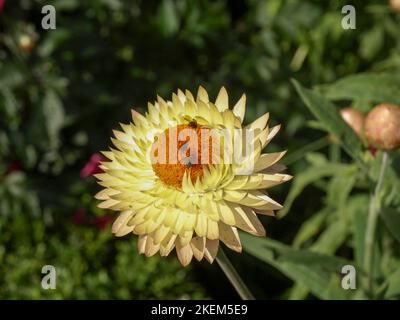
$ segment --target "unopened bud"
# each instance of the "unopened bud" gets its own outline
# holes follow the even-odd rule
[[[343,119],[356,133],[360,138],[363,136],[364,122],[365,118],[362,112],[353,108],[348,107],[340,110],[340,113]]]
[[[35,43],[33,39],[28,35],[24,34],[19,37],[19,46],[22,52],[23,51],[25,53],[30,53],[34,47],[35,45]]]
[[[365,135],[370,145],[382,150],[392,150],[400,147],[400,107],[393,104],[385,103],[376,106],[370,111],[365,120]]]
[[[390,0],[389,3],[391,9],[396,12],[400,12],[400,0]]]

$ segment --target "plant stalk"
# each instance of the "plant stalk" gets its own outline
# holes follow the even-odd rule
[[[243,301],[244,300],[256,300],[252,294],[243,281],[225,254],[220,246],[218,255],[216,259],[219,265],[233,286]]]
[[[381,209],[381,205],[379,195],[381,191],[386,170],[388,165],[389,159],[388,153],[384,152],[382,157],[382,161],[379,176],[374,192],[371,196],[367,221],[367,227],[365,237],[364,250],[365,248],[364,261],[364,268],[367,274],[368,280],[368,288],[371,294],[373,294],[373,262],[375,238],[376,233],[376,229],[379,213]]]

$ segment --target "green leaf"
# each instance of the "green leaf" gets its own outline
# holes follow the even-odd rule
[[[179,17],[176,5],[173,0],[163,0],[160,7],[159,12],[159,22],[161,29],[162,33],[166,36],[170,36],[177,32],[179,28]]]
[[[386,207],[381,210],[381,216],[391,234],[400,242],[400,211],[392,208]]]
[[[79,1],[77,0],[54,0],[53,3],[54,6],[60,11],[65,11],[76,10],[79,5]]]
[[[400,103],[400,76],[387,73],[377,74],[379,73],[364,73],[360,74],[352,75],[341,79],[331,84],[319,86],[318,88],[328,99],[335,100],[364,100],[379,103],[385,102]]]
[[[343,148],[352,158],[356,160],[360,167],[366,170],[367,168],[362,157],[362,143],[353,130],[344,122],[335,106],[318,93],[302,87],[296,80],[292,80],[295,87],[298,93],[307,107],[308,107],[312,114],[324,125],[326,130],[331,133],[336,137]]]
[[[325,147],[329,144],[329,139],[326,137],[324,137],[310,143],[306,144],[298,149],[288,153],[282,160],[282,164],[288,165],[297,161],[304,158],[304,157],[307,153],[316,151]]]
[[[21,107],[12,91],[6,87],[0,89],[0,105],[2,105],[2,108],[0,108],[0,114],[7,126],[14,129],[17,127],[20,121],[19,114]]]
[[[341,173],[333,177],[330,182],[328,186],[327,195],[327,205],[333,209],[337,209],[338,215],[341,219],[346,220],[347,216],[347,201],[353,189],[357,179],[357,167],[350,165],[341,172]]]
[[[20,70],[21,68],[17,65],[10,63],[3,64],[2,62],[1,66],[0,79],[0,88],[5,89],[3,88],[7,88],[11,89],[22,84],[24,80],[24,76],[22,71]]]
[[[314,182],[322,178],[326,177],[333,176],[342,172],[347,168],[347,165],[341,164],[329,164],[321,166],[312,167],[302,172],[295,177],[294,181],[284,204],[284,208],[278,212],[278,217],[281,218],[289,212],[292,205],[296,198],[301,194],[305,187]]]
[[[369,31],[363,34],[361,40],[359,52],[361,57],[365,59],[369,60],[373,58],[378,54],[382,47],[384,43],[384,30],[382,25],[376,25]]]
[[[355,257],[356,264],[363,265],[364,255],[365,235],[368,213],[368,207],[369,197],[366,195],[358,195],[352,197],[348,204],[348,211],[351,215],[352,220],[351,224],[353,236],[353,246]]]
[[[313,252],[306,250],[297,250],[273,240],[266,238],[257,238],[247,234],[241,233],[242,244],[247,252],[276,268],[288,277],[301,285],[306,287],[316,296],[322,299],[344,299],[349,293],[344,291],[340,286],[340,280],[338,276],[343,265],[350,264],[345,259]]]
[[[387,299],[395,298],[400,296],[400,269],[398,269],[390,275],[388,277],[385,282],[384,286],[387,286],[384,298]]]
[[[393,157],[391,164],[387,169],[385,176],[382,193],[382,199],[383,207],[399,208],[400,211],[400,193],[397,191],[400,190],[400,181],[399,168],[396,168],[396,165],[398,165],[399,158]],[[379,159],[375,162],[379,165]],[[375,176],[376,178],[378,174],[378,170]],[[379,170],[379,166],[376,168]]]
[[[334,222],[330,224],[327,228],[321,235],[316,242],[312,247],[312,251],[324,253],[331,254],[337,251],[337,250],[345,241],[348,234],[348,230],[347,225],[345,220],[341,219]]]
[[[293,242],[293,247],[298,248],[306,241],[317,234],[322,228],[323,225],[329,212],[330,211],[325,208],[324,209],[310,217],[310,218],[303,223],[296,235]]]
[[[289,300],[304,300],[308,296],[309,292],[308,288],[298,283],[296,283],[290,290],[289,296]]]
[[[54,91],[50,90],[47,92],[43,102],[43,111],[46,118],[46,124],[48,136],[50,141],[50,145],[57,146],[59,139],[59,133],[62,128],[64,124],[65,118],[62,103],[58,95]]]
[[[63,28],[57,28],[57,31],[49,33],[49,34],[45,39],[38,49],[38,54],[43,57],[45,58],[51,55],[56,49],[60,47],[62,43],[67,41],[71,36],[71,32],[67,29]]]

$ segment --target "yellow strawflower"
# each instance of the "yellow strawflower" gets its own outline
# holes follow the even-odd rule
[[[280,126],[268,128],[269,113],[265,114],[247,126],[242,125],[245,112],[246,96],[242,96],[233,108],[229,110],[228,95],[224,87],[220,91],[215,103],[211,102],[205,89],[200,86],[196,100],[189,91],[173,94],[170,102],[158,97],[154,104],[148,103],[148,112],[144,115],[132,110],[133,123],[121,125],[123,131],[114,131],[115,138],[111,139],[115,147],[102,153],[111,161],[102,162],[103,173],[95,175],[104,189],[95,196],[101,201],[99,207],[121,212],[111,228],[116,237],[132,233],[138,235],[138,251],[150,257],[158,252],[166,257],[175,247],[179,261],[186,267],[194,256],[198,260],[205,258],[211,263],[216,257],[220,241],[233,250],[241,252],[242,248],[237,228],[258,236],[265,236],[265,231],[256,214],[274,215],[274,211],[283,207],[262,191],[291,179],[289,175],[279,173],[285,167],[277,163],[286,152],[261,154],[262,150],[279,131]]]

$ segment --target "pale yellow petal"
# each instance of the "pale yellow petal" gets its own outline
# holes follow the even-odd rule
[[[102,190],[95,195],[95,198],[99,200],[107,200],[112,196],[117,194],[121,192],[120,191],[109,188]]]
[[[187,99],[189,99],[194,102],[195,100],[192,93],[188,90],[185,90],[185,94]]]
[[[135,125],[140,126],[146,124],[147,124],[148,120],[141,114],[135,110],[133,109],[131,110],[132,118],[132,119]]]
[[[189,230],[191,231],[185,231],[180,234],[177,241],[179,241],[182,246],[189,244],[193,236],[193,230]]]
[[[260,189],[264,189],[272,187],[288,181],[292,179],[293,177],[289,175],[283,174],[273,174],[275,175],[267,174],[262,174],[263,181],[262,182],[259,186],[258,188]]]
[[[201,213],[198,213],[197,218],[195,229],[195,231],[197,235],[202,237],[207,235],[207,216],[203,212],[199,212]]]
[[[185,221],[186,216],[189,216],[189,214],[187,214],[182,211],[180,211],[177,218],[176,223],[173,230],[175,233],[180,234],[184,227]]]
[[[234,191],[237,193],[237,197],[228,197],[225,193],[225,199],[232,202],[241,204],[247,206],[257,208],[261,210],[278,210],[282,208],[282,205],[281,205],[266,195],[258,191],[244,192]],[[239,198],[240,193],[243,197],[239,200],[235,200]]]
[[[194,256],[198,261],[201,261],[204,255],[205,246],[206,242],[206,238],[204,237],[193,237],[190,244],[191,245]]]
[[[269,167],[263,171],[263,173],[274,174],[282,172],[286,170],[287,168],[286,166],[282,164],[277,163]]]
[[[226,190],[236,190],[244,188],[247,184],[249,180],[250,177],[245,175],[240,175],[242,176],[235,176],[233,180],[228,184],[225,187]]]
[[[232,211],[230,207],[222,200],[217,202],[216,202],[220,218],[225,224],[231,225],[235,225],[235,219]]]
[[[267,154],[262,154],[258,160],[255,164],[255,166],[254,171],[257,172],[261,171],[273,165],[279,161],[286,153],[286,151],[282,151],[284,152],[271,153]]]
[[[179,215],[178,210],[174,209],[171,209],[166,216],[164,220],[164,223],[167,227],[174,228]]]
[[[111,151],[101,151],[102,154],[108,159],[112,161],[116,160],[115,159],[115,156],[113,152]]]
[[[175,246],[175,243],[177,236],[176,234],[169,233],[171,234],[167,235],[161,243],[160,246],[160,255],[163,256],[168,256]]]
[[[184,221],[183,230],[188,231],[193,230],[196,223],[197,216],[195,215],[197,214],[187,213]]]
[[[263,130],[266,126],[268,122],[269,117],[269,113],[265,113],[265,114],[258,118],[246,127],[246,128],[255,130],[258,129]]]
[[[246,96],[244,93],[232,110],[235,115],[239,118],[241,122],[243,122],[245,114],[246,102]]]
[[[267,144],[274,138],[276,134],[280,131],[281,125],[276,125],[278,126],[274,126],[271,130],[268,136],[266,143]]]
[[[145,255],[148,257],[150,257],[154,255],[158,252],[160,248],[160,244],[155,244],[154,241],[153,237],[150,235],[147,236],[147,237],[145,249]]]
[[[133,226],[128,226],[127,223],[132,216],[133,215],[132,211],[123,211],[114,222],[112,226],[112,232],[117,236],[123,236],[133,231]]]
[[[186,100],[186,96],[185,95],[181,89],[178,89],[177,93],[178,97],[180,100],[182,104],[184,104]]]
[[[265,236],[266,234],[265,229],[255,213],[251,208],[246,207],[242,207],[236,212],[238,213],[237,220],[238,221],[237,226],[243,230],[258,236]]]
[[[219,231],[218,222],[210,219],[208,219],[207,234],[207,238],[213,240],[220,238],[219,237]]]
[[[210,102],[209,101],[209,99],[207,91],[201,86],[199,86],[197,96],[197,101],[201,100],[202,101],[206,103]]]
[[[176,249],[177,255],[179,260],[183,266],[187,266],[191,261],[193,257],[193,253],[192,248],[190,244],[187,244],[183,246],[180,243],[180,241],[176,241]]]
[[[229,226],[221,222],[220,221],[219,226],[220,240],[227,246],[231,249],[235,251],[240,252],[242,251],[242,248],[238,232],[237,231],[236,227]]]
[[[175,109],[180,110],[182,112],[184,109],[184,104],[180,98],[174,93],[172,96],[172,101]]]
[[[207,239],[206,241],[206,245],[204,251],[204,257],[211,263],[212,263],[217,255],[219,246],[219,240],[213,240]]]
[[[114,206],[120,203],[120,201],[112,199],[109,199],[99,203],[98,206],[99,208],[104,209],[112,208]]]
[[[161,243],[164,239],[169,233],[170,232],[170,228],[166,227],[163,225],[161,225],[154,233],[154,243],[157,244]]]
[[[200,204],[201,208],[207,216],[209,218],[215,221],[219,221],[220,217],[219,216],[218,209],[216,204],[215,201],[208,199],[205,196],[200,198]]]
[[[138,251],[140,254],[144,254],[145,252],[147,237],[147,235],[142,235],[138,237]]]
[[[228,109],[229,104],[227,91],[226,91],[225,87],[222,87],[219,92],[217,98],[215,102],[215,104],[220,112],[222,112],[227,109]]]

